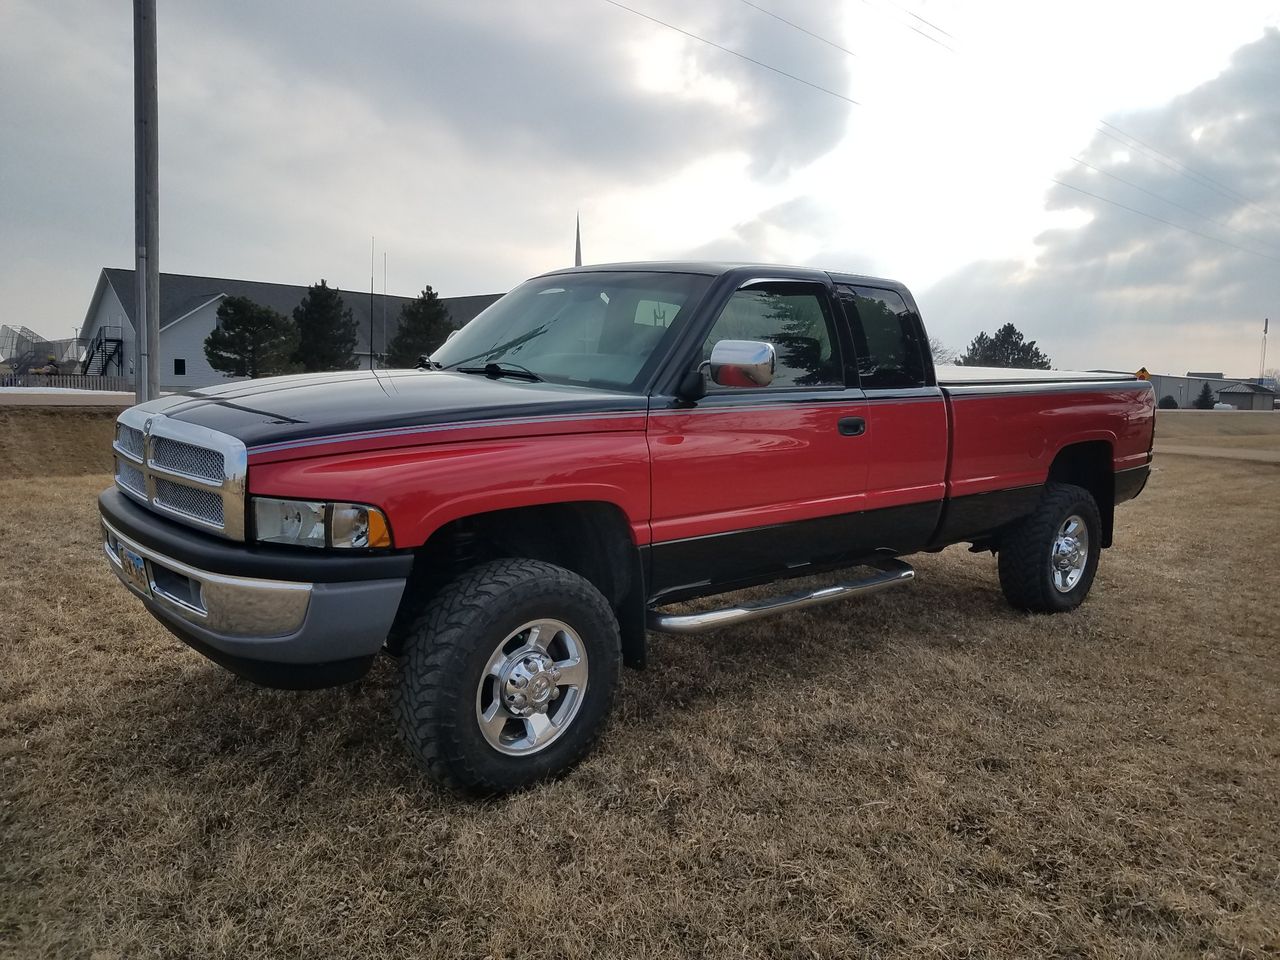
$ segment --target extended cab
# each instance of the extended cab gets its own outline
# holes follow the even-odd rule
[[[691,633],[907,583],[914,573],[902,557],[964,541],[996,553],[1003,593],[1019,609],[1048,613],[1072,610],[1090,592],[1102,548],[1111,545],[1114,507],[1142,491],[1151,458],[1155,403],[1149,383],[1110,375],[955,368],[935,370],[913,297],[895,282],[800,268],[677,263],[609,265],[560,271],[527,281],[476,318],[415,370],[344,372],[240,382],[145,403],[121,414],[115,440],[116,484],[99,498],[106,556],[120,578],[168,629],[207,657],[256,682],[297,689],[358,680],[383,649],[400,659],[397,718],[410,748],[435,779],[463,790],[509,790],[566,770],[589,750],[608,716],[621,664],[644,665],[647,630]],[[824,587],[690,612],[669,609],[680,602],[830,570]]]

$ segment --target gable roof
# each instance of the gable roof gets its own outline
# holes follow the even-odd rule
[[[1256,384],[1243,382],[1239,382],[1223,388],[1217,391],[1220,394],[1224,393],[1243,394],[1273,394],[1276,392],[1269,388]]]
[[[286,315],[290,314],[308,292],[308,286],[164,273],[160,273],[160,326],[162,330],[219,296],[241,296]],[[357,325],[357,353],[370,353],[371,317],[374,352],[381,353],[396,331],[401,307],[415,299],[401,296],[341,291],[345,306],[350,309]],[[110,284],[130,321],[134,323],[136,301],[135,270],[120,268],[104,268],[93,301],[101,296],[103,281]],[[461,327],[502,295],[489,294],[441,299],[448,309],[455,327]],[[384,308],[386,322],[385,337],[383,329]]]

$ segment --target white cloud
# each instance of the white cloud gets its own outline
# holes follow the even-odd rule
[[[917,288],[935,332],[959,345],[991,311],[962,309],[951,294],[957,272],[975,282],[1032,289],[1046,259],[1079,261],[1084,279],[1122,290],[1105,296],[1107,337],[1080,321],[1079,353],[1093,365],[1120,363],[1108,351],[1162,323],[1211,324],[1181,307],[1187,283],[1247,292],[1252,284],[1205,241],[1100,258],[1095,239],[1114,213],[1063,200],[1046,181],[1092,139],[1095,119],[1155,108],[1209,80],[1277,14],[1270,3],[1218,4],[1211,19],[1152,2],[1028,4],[1005,0],[973,8],[921,0],[911,9],[954,34],[951,53],[908,28],[919,23],[889,1],[760,3],[857,51],[853,59],[733,0],[691,6],[670,0],[632,0],[637,8],[863,102],[858,109],[594,0],[550,0],[546,3],[382,4],[374,12],[347,4],[204,4],[173,0],[160,10],[162,269],[295,282],[325,277],[349,289],[368,285],[368,235],[390,254],[391,291],[409,293],[429,282],[448,295],[491,291],[570,259],[574,210],[581,209],[588,261],[700,255],[799,262],[894,276]],[[0,288],[12,313],[1,318],[57,335],[80,320],[99,266],[132,263],[132,48],[128,12],[86,0],[55,5],[13,0],[0,9],[0,128],[21,131],[0,149]],[[1196,110],[1198,136],[1168,147],[1232,150],[1233,117],[1267,109],[1227,87],[1214,109]],[[1119,173],[1118,143],[1090,146],[1089,161]],[[1257,231],[1265,220],[1256,210],[1235,210],[1232,225]],[[1252,181],[1238,186],[1272,202],[1274,186]],[[1152,319],[1139,289],[1169,313]],[[1166,254],[1185,266],[1176,277],[1160,263]]]

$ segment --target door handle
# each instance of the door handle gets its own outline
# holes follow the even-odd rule
[[[859,436],[865,433],[866,426],[864,417],[843,417],[838,422],[838,429],[840,434],[844,436]]]

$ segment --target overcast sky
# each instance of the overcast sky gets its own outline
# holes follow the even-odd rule
[[[952,0],[751,0],[825,38],[816,40],[740,0],[626,0],[627,5],[831,91],[822,93],[599,0],[337,3],[159,1],[161,270],[368,290],[370,234],[378,236],[377,288],[386,250],[390,293],[411,295],[427,282],[447,296],[504,291],[528,276],[572,262],[574,212],[581,209],[586,262],[695,256],[797,263],[896,277],[915,289],[931,332],[954,348],[1010,319],[1062,366],[1256,374],[1263,316],[1280,321],[1280,14],[1274,0],[1183,4],[1105,0],[963,3]],[[132,266],[132,22],[127,2],[3,0],[0,24],[0,323],[25,324],[48,336],[67,336],[81,323],[101,266]],[[1200,237],[1054,184],[1055,179],[1205,235]]]

